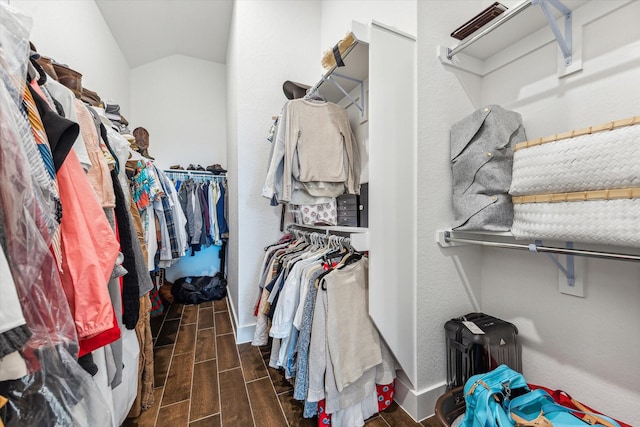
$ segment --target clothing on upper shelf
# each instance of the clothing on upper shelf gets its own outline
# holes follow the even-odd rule
[[[263,259],[259,285],[259,296],[256,308],[257,322],[252,345],[264,345],[272,336],[272,350],[269,363],[271,367],[283,369],[287,378],[294,378],[294,399],[305,401],[304,417],[311,417],[317,414],[324,420],[330,420],[325,415],[332,414],[331,423],[336,426],[363,425],[365,419],[377,411],[378,397],[376,383],[390,387],[395,378],[396,363],[390,351],[380,337],[368,314],[367,305],[368,258],[339,246],[335,240],[318,235],[307,239],[303,232],[298,239],[269,246]]]
[[[459,230],[474,230],[509,231],[513,221],[513,205],[508,193],[512,178],[513,150],[515,144],[526,140],[525,132],[520,114],[505,109],[497,105],[490,105],[476,111],[453,125],[450,133],[453,194],[453,205],[455,221],[451,228]]]
[[[281,115],[277,121],[268,169],[262,195],[270,199],[275,198],[280,203],[309,204],[328,203],[331,199],[344,193],[358,194],[360,183],[360,155],[358,145],[350,126],[348,115],[345,109],[333,103],[304,99],[297,99],[286,102]]]

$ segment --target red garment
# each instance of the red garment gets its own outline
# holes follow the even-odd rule
[[[327,414],[325,410],[326,408],[326,401],[327,400],[323,399],[318,402],[318,413],[317,417],[318,421],[318,426],[320,427],[324,426],[331,425],[331,414]]]
[[[572,398],[567,392],[560,390],[552,390],[543,386],[532,384],[528,384],[531,390],[542,389],[546,391],[553,399],[557,403],[568,408],[584,412],[591,412],[595,414],[607,415],[595,410]],[[588,421],[589,415],[577,412],[574,414],[580,418]],[[629,425],[617,420],[616,420],[621,427],[632,427]],[[584,406],[582,408],[578,406],[578,405]],[[601,420],[597,420],[596,422],[601,422]]]
[[[121,338],[121,331],[118,325],[114,310],[112,310],[113,327],[103,332],[88,338],[79,340],[79,344],[80,348],[78,357],[81,357],[95,350],[112,343]]]
[[[378,398],[378,410],[382,411],[388,408],[391,404],[395,395],[395,385],[396,384],[392,383],[387,385],[376,385],[377,392]]]
[[[63,251],[63,267],[62,282],[73,316],[79,340],[91,337],[114,328],[114,311],[107,288],[119,251],[119,244],[90,183],[73,149],[64,162],[57,175],[63,212],[61,228]]]
[[[391,404],[395,395],[395,383],[384,385],[376,385],[376,390],[378,398],[378,412],[382,411],[388,408]],[[331,414],[327,414],[325,411],[326,407],[326,403],[325,399],[318,402],[318,426],[321,427],[331,425]]]
[[[113,321],[114,327],[94,336],[79,340],[79,353],[78,357],[81,357],[97,349],[112,343],[121,338],[121,331],[118,324],[115,309],[113,311]],[[119,243],[120,239],[118,232],[117,223],[115,226],[115,232],[116,238]],[[122,292],[122,276],[119,277],[120,293]]]
[[[150,316],[153,318],[162,315],[164,312],[164,308],[161,297],[158,290],[154,286],[149,293],[149,297],[151,302],[151,311]]]

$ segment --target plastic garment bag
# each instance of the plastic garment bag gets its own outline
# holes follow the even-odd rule
[[[75,326],[60,281],[58,270],[50,251],[48,233],[36,195],[21,140],[19,120],[24,120],[19,111],[20,89],[24,88],[28,53],[28,39],[30,20],[5,4],[0,4],[0,115],[0,240],[3,244],[26,322],[32,336],[20,352],[30,373],[20,379],[0,382],[0,394],[9,400],[3,408],[3,421],[8,426],[57,426],[86,425],[87,414],[105,414],[105,419],[110,419],[111,415],[92,378],[76,362],[78,347]]]

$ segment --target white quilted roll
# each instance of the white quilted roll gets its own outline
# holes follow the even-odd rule
[[[514,154],[513,171],[510,194],[515,196],[520,195],[570,192],[618,188],[635,187],[640,185],[640,125],[634,125],[556,141],[517,150]]]
[[[600,200],[550,203],[530,203],[514,204],[514,222],[511,230],[514,236],[519,239],[548,239],[564,241],[592,243],[631,247],[640,247],[640,199],[617,199],[615,200]]]

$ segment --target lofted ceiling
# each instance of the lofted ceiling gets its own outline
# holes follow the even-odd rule
[[[225,64],[233,6],[233,0],[96,0],[97,5],[129,65],[131,69],[171,55],[180,54]]]

